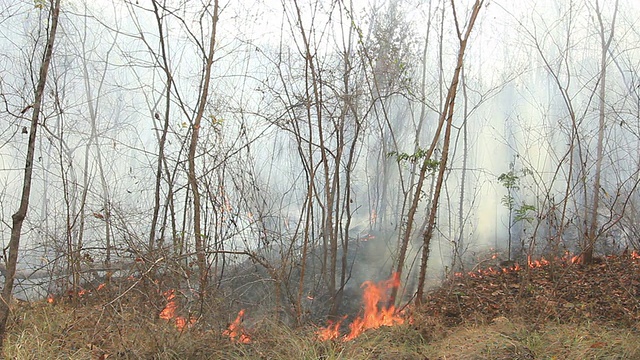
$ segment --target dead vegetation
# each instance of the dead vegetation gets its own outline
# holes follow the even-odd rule
[[[247,310],[245,323],[236,322],[251,340],[246,343],[232,340],[225,331],[236,317],[237,311],[227,311],[220,301],[190,326],[178,330],[174,321],[161,319],[159,315],[167,307],[167,298],[160,294],[152,299],[139,291],[133,291],[113,302],[115,293],[93,291],[77,308],[64,301],[14,304],[5,357],[19,359],[374,359],[623,359],[640,358],[640,330],[637,325],[640,315],[640,259],[632,254],[603,258],[598,264],[586,266],[562,261],[517,270],[486,269],[456,276],[431,293],[422,308],[409,310],[405,324],[368,331],[351,341],[319,341],[316,332],[322,324],[292,328],[268,319],[251,319],[251,309]],[[183,303],[178,303],[177,312],[182,316],[194,316],[184,313]]]

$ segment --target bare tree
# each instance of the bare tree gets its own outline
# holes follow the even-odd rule
[[[591,211],[587,220],[589,224],[586,230],[585,237],[585,242],[582,255],[584,263],[591,263],[593,259],[594,248],[596,241],[600,235],[598,232],[598,224],[601,187],[601,179],[602,165],[604,157],[604,146],[606,126],[606,107],[607,69],[611,43],[614,37],[615,22],[618,9],[618,0],[614,3],[613,15],[608,35],[607,34],[600,7],[599,0],[595,0],[594,10],[599,27],[599,32],[601,50],[599,87],[598,120],[597,142],[594,177],[592,195],[592,203],[590,207]]]
[[[36,137],[47,77],[51,60],[58,27],[58,21],[60,13],[60,0],[52,0],[49,5],[48,30],[48,34],[39,72],[37,85],[34,91],[34,100],[32,106],[32,113],[31,122],[22,191],[19,209],[12,216],[13,223],[9,245],[9,256],[7,264],[7,271],[5,274],[5,280],[0,303],[0,352],[5,338],[7,321],[9,316],[9,304],[11,300],[18,256],[22,226],[28,211],[35,150]]]
[[[429,250],[435,227],[437,210],[448,159],[453,120],[453,116],[458,84],[463,65],[464,56],[468,40],[484,1],[478,0],[474,3],[469,19],[464,30],[464,34],[459,22],[454,1],[452,0],[451,4],[459,42],[458,57],[456,67],[445,102],[444,112],[441,114],[440,123],[446,122],[445,132],[442,147],[442,154],[439,166],[436,185],[434,191],[427,227],[423,235],[423,243],[421,264],[419,272],[418,285],[416,293],[416,301],[419,305],[423,301],[425,286],[427,263],[429,256]]]

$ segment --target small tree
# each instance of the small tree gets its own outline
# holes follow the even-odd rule
[[[520,178],[513,169],[513,164],[511,164],[511,170],[506,173],[502,173],[498,178],[498,180],[507,191],[507,194],[500,200],[504,207],[508,209],[509,213],[508,220],[508,260],[512,261],[512,249],[513,227],[520,222],[524,220],[530,223],[533,219],[530,212],[535,212],[536,208],[532,205],[530,205],[525,202],[517,203],[513,192],[520,190]],[[523,170],[523,175],[527,175],[527,170]]]
[[[12,227],[9,245],[9,255],[7,263],[7,271],[5,275],[5,281],[1,296],[0,307],[0,353],[2,350],[6,331],[6,327],[9,315],[9,305],[12,294],[19,249],[22,226],[27,214],[31,189],[31,185],[35,150],[36,135],[40,117],[40,113],[49,67],[52,57],[54,42],[57,33],[58,21],[60,10],[60,0],[51,0],[50,4],[48,37],[46,42],[45,49],[40,66],[37,83],[34,95],[33,110],[26,157],[22,191],[18,210],[12,216]],[[42,7],[35,6],[41,10]]]

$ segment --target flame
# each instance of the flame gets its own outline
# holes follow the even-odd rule
[[[376,284],[370,281],[364,282],[361,287],[363,288],[364,314],[360,317],[356,318],[349,326],[350,332],[343,337],[343,341],[349,341],[357,337],[365,331],[369,329],[376,329],[382,326],[392,326],[404,323],[404,318],[397,313],[395,306],[386,304],[388,300],[388,289],[397,288],[400,284],[399,273],[394,273],[390,279],[380,282]],[[322,341],[337,339],[340,333],[339,330],[342,320],[335,323],[330,322],[328,326],[317,331],[318,338]]]
[[[340,336],[340,328],[341,324],[344,318],[334,323],[333,321],[329,320],[327,326],[317,331],[316,333],[320,341],[324,341],[336,339]]]
[[[246,344],[252,342],[249,336],[244,330],[242,325],[243,317],[246,309],[241,309],[238,314],[236,318],[228,327],[223,333],[224,336],[229,336],[232,341],[241,343]]]
[[[527,256],[527,265],[529,269],[541,269],[552,264],[552,262],[557,265],[563,267],[567,267],[574,264],[584,264],[584,254],[573,255],[570,251],[566,251],[562,257],[554,257],[551,262],[543,257],[538,260],[532,260],[531,256]],[[522,270],[524,266],[520,266],[517,262],[511,266],[498,270],[495,268],[490,267],[486,269],[481,269],[470,271],[466,273],[462,272],[454,272],[452,277],[459,278],[463,278],[467,276],[471,278],[481,279],[486,276],[491,275],[497,275],[501,273],[509,273]],[[636,250],[629,252],[626,250],[620,255],[610,255],[606,256],[607,259],[611,259],[620,256],[629,256],[631,260],[640,260],[640,251]]]
[[[528,256],[527,260],[528,264],[529,267],[533,269],[533,268],[537,268],[545,266],[550,264],[551,263],[547,260],[543,258],[542,258],[539,260],[531,260],[531,256]]]
[[[49,294],[47,298],[47,303],[52,304],[55,302],[55,299],[53,295],[51,294]]]
[[[175,300],[175,290],[171,289],[163,293],[167,301],[167,304],[163,310],[159,313],[159,318],[169,321],[173,319],[175,321],[175,325],[178,330],[181,331],[186,327],[191,327],[196,322],[196,318],[187,319],[181,316],[176,316],[177,304]]]
[[[364,317],[356,318],[350,325],[350,333],[345,337],[345,341],[352,340],[368,329],[375,329],[384,326],[391,326],[404,323],[404,319],[396,314],[396,310],[394,305],[378,307],[378,303],[386,303],[388,299],[387,291],[393,288],[398,288],[400,284],[399,273],[394,273],[391,278],[378,284],[368,281],[363,284],[364,290],[363,298],[365,303]]]
[[[487,269],[480,269],[468,272],[466,274],[462,272],[457,272],[453,273],[454,277],[460,278],[466,275],[473,278],[482,278],[487,275],[496,275],[500,273],[507,273],[521,270],[522,268],[518,263],[514,263],[512,266],[500,269],[500,270],[490,267]],[[572,264],[584,264],[584,254],[573,255],[567,250],[562,257],[555,257],[553,261],[561,266],[565,267]],[[528,268],[533,269],[542,268],[551,264],[551,262],[543,257],[538,260],[533,260],[531,256],[527,256],[527,264]],[[635,250],[630,253],[623,253],[623,255],[629,255],[633,259],[640,259],[640,252]],[[607,257],[610,258],[614,257],[617,255],[612,255]]]
[[[101,283],[97,288],[96,290],[99,291],[106,287],[106,284],[105,283]]]
[[[171,289],[163,293],[167,301],[167,304],[164,309],[160,312],[159,317],[165,320],[170,320],[174,318],[177,305],[175,301],[175,290]]]
[[[365,242],[376,239],[375,238],[375,236],[370,234],[365,234],[359,238],[361,239],[360,240],[364,242]]]
[[[185,327],[189,328],[195,324],[196,323],[196,319],[191,317],[188,321],[186,318],[180,316],[175,318],[175,322],[176,328],[180,331],[182,331]]]
[[[581,253],[581,255],[577,255],[572,257],[570,261],[573,264],[583,264],[584,262],[584,257]]]

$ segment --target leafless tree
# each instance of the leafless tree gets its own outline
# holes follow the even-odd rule
[[[49,15],[47,21],[48,34],[40,66],[37,85],[34,91],[34,98],[32,106],[32,114],[27,153],[25,163],[25,169],[21,199],[19,208],[12,217],[13,222],[9,247],[9,256],[0,306],[0,351],[5,338],[7,321],[9,316],[9,305],[11,300],[20,244],[21,230],[28,211],[35,150],[36,138],[40,116],[40,111],[43,100],[49,67],[53,54],[55,39],[57,34],[60,11],[60,0],[56,0],[49,3]]]

